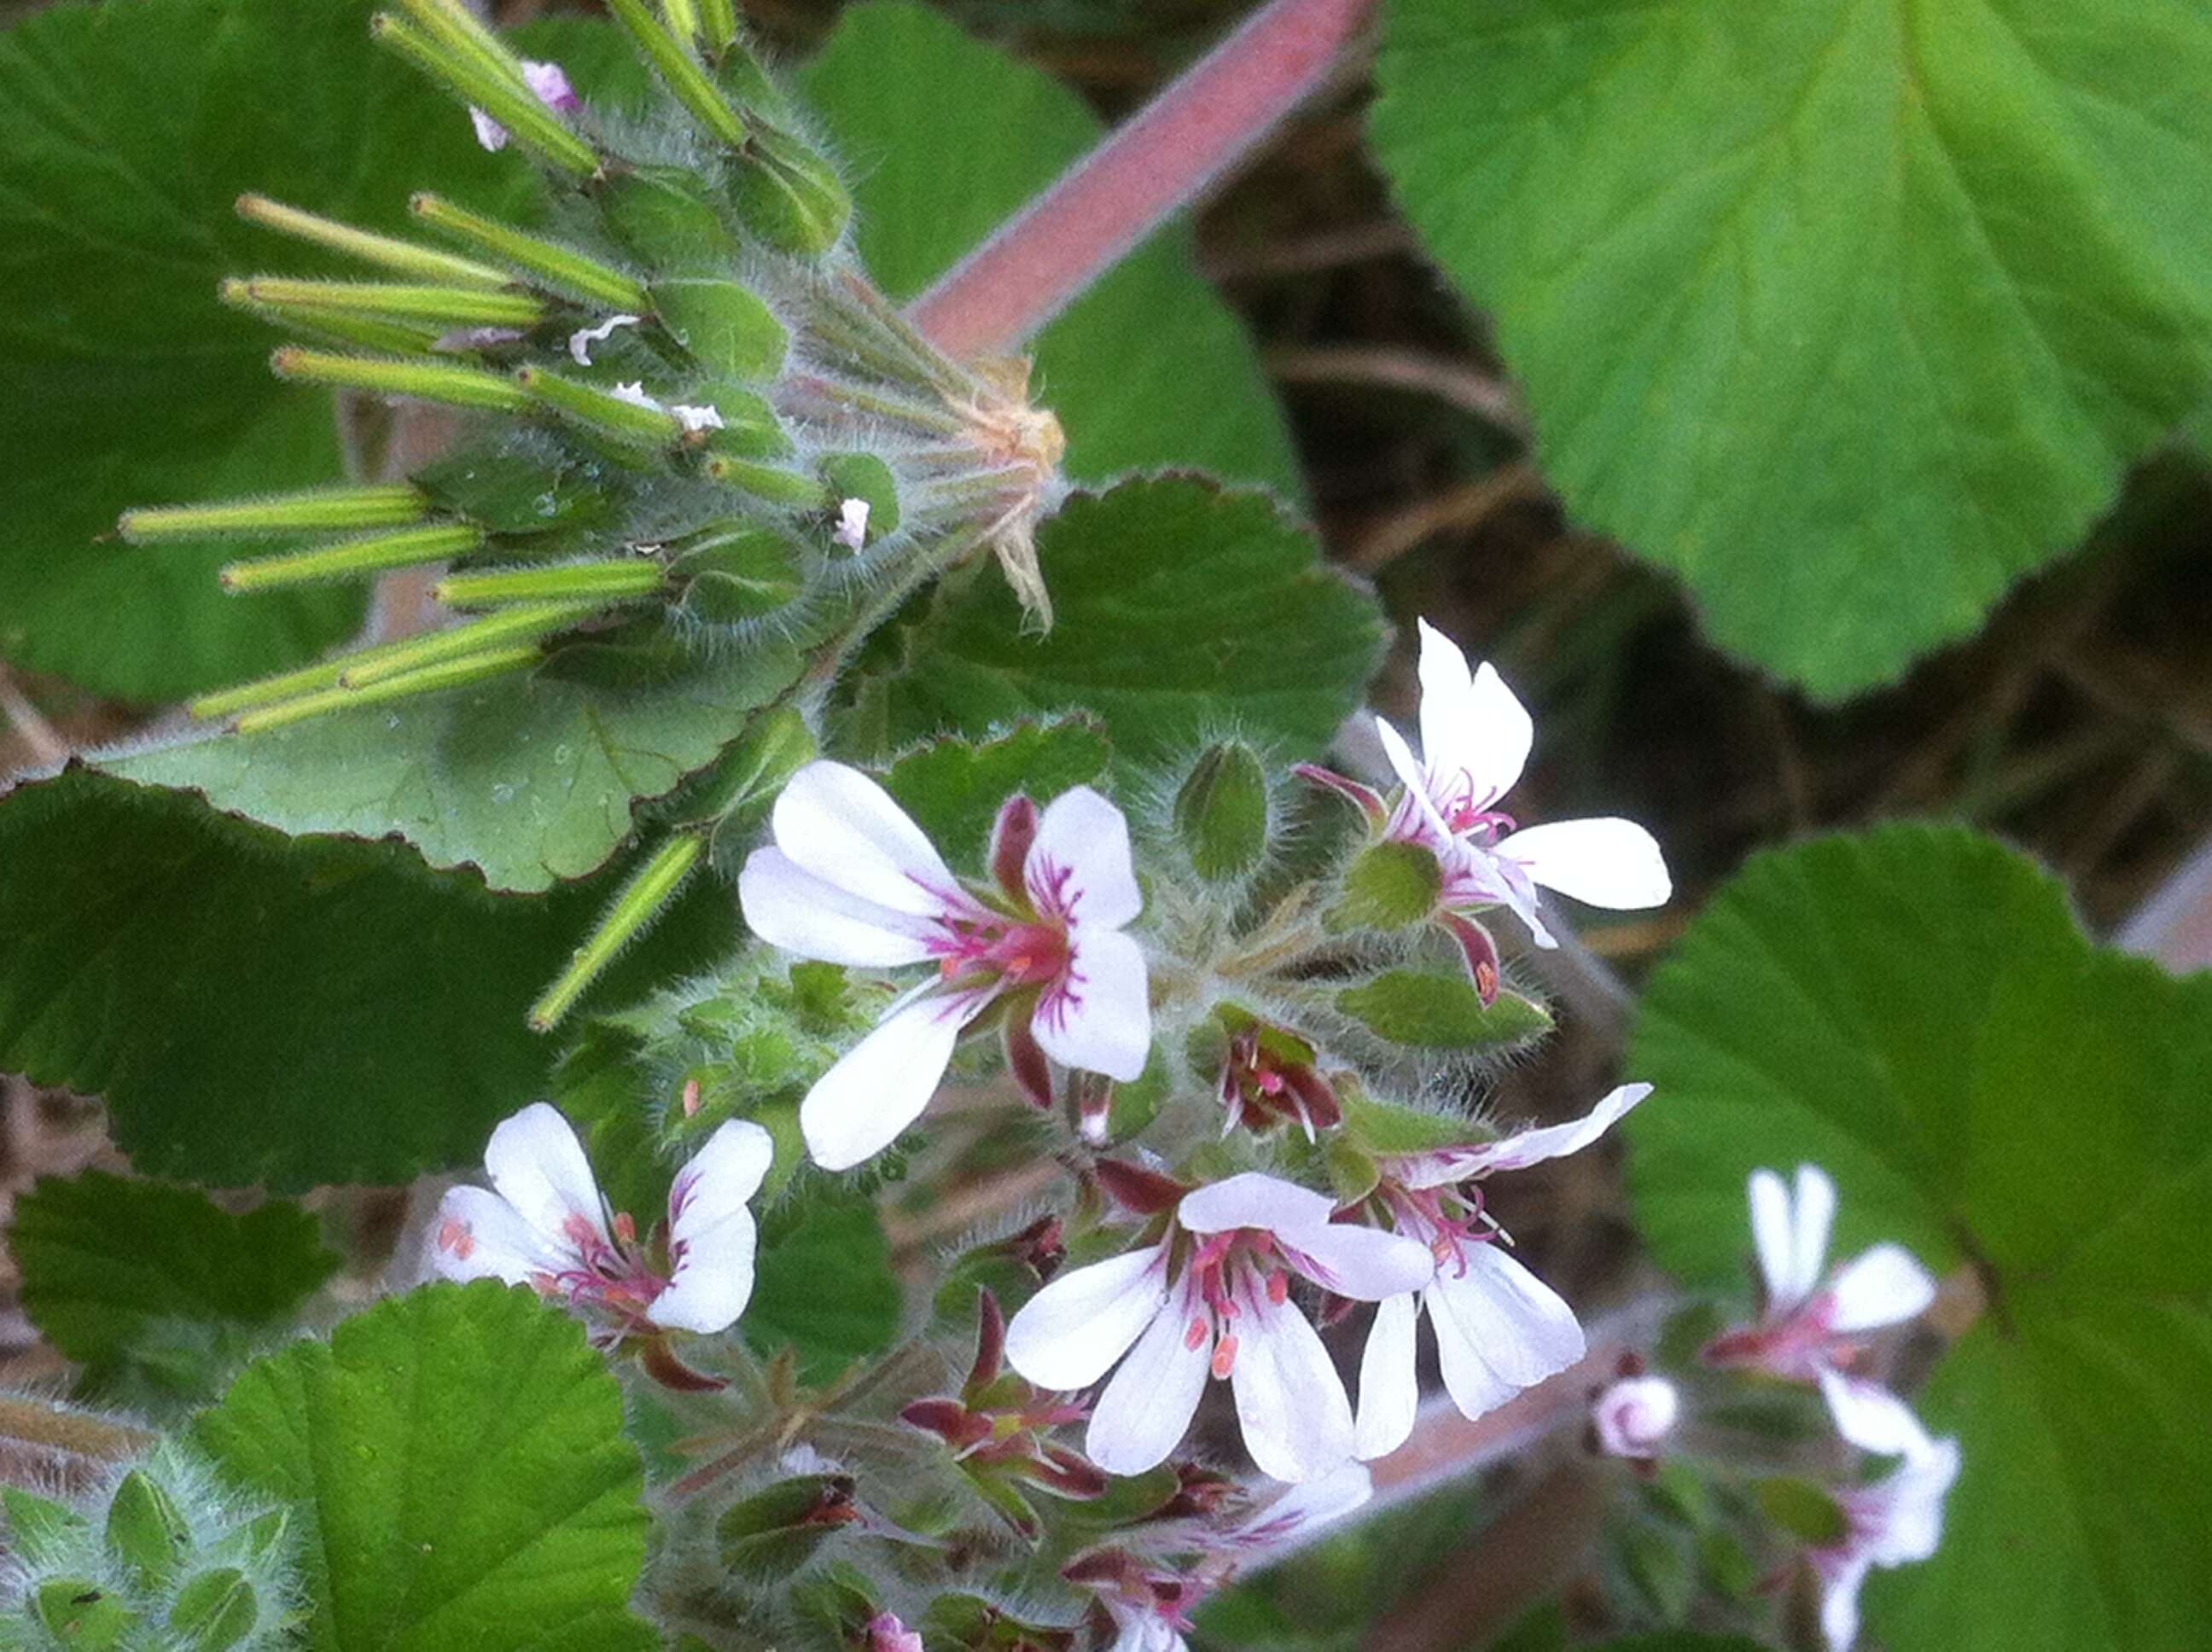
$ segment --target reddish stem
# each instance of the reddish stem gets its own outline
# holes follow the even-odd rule
[[[963,359],[1009,350],[1049,319],[1152,231],[1240,160],[1327,76],[1347,43],[1374,11],[1378,0],[1273,0],[915,301],[909,319],[947,355]]]

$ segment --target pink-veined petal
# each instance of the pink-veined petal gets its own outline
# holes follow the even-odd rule
[[[751,932],[771,944],[809,958],[843,964],[880,968],[922,962],[933,955],[921,936],[929,921],[858,896],[809,872],[777,847],[763,847],[751,852],[739,873],[741,913]]]
[[[1295,1236],[1328,1224],[1334,1204],[1325,1195],[1263,1172],[1247,1170],[1194,1190],[1180,1200],[1176,1220],[1190,1231],[1210,1234],[1250,1227]]]
[[[1438,1288],[1433,1285],[1421,1295],[1437,1346],[1441,1374],[1448,1394],[1461,1413],[1470,1420],[1481,1418],[1519,1393],[1519,1386],[1501,1378],[1491,1369],[1469,1332],[1450,1311]]]
[[[1268,1477],[1292,1483],[1306,1481],[1339,1467],[1354,1455],[1353,1418],[1342,1382],[1317,1333],[1295,1304],[1274,1302],[1255,1278],[1248,1272],[1236,1293],[1242,1311],[1233,1323],[1238,1343],[1230,1377],[1243,1442],[1256,1467]]]
[[[1292,1266],[1309,1278],[1337,1295],[1359,1301],[1381,1301],[1421,1289],[1430,1283],[1437,1269],[1436,1258],[1426,1244],[1401,1234],[1360,1225],[1333,1223],[1282,1234],[1283,1242],[1294,1252]]]
[[[1273,1548],[1340,1520],[1372,1501],[1373,1478],[1363,1463],[1352,1461],[1319,1476],[1289,1487],[1272,1503],[1218,1534],[1219,1541],[1229,1546],[1247,1549]]]
[[[1522,1130],[1492,1141],[1407,1156],[1390,1160],[1391,1175],[1404,1186],[1418,1188],[1455,1184],[1480,1175],[1524,1169],[1534,1163],[1577,1152],[1599,1139],[1618,1120],[1652,1093],[1649,1084],[1630,1084],[1610,1091],[1583,1118],[1557,1125]]]
[[[1883,1503],[1883,1520],[1866,1546],[1875,1564],[1887,1568],[1931,1558],[1941,1544],[1944,1502],[1955,1481],[1960,1467],[1960,1452],[1956,1440],[1947,1437],[1929,1442],[1909,1454],[1901,1467],[1874,1489]]]
[[[1418,1412],[1419,1395],[1416,1359],[1417,1298],[1410,1293],[1388,1298],[1380,1303],[1362,1355],[1355,1430],[1355,1454],[1361,1459],[1375,1459],[1394,1451],[1410,1436]]]
[[[1431,774],[1465,773],[1472,785],[1474,807],[1486,808],[1509,792],[1522,774],[1533,745],[1534,730],[1530,714],[1487,662],[1470,675],[1465,656],[1456,645],[1424,620],[1419,621],[1420,701],[1419,717],[1423,757]]]
[[[773,1163],[774,1144],[766,1129],[749,1121],[730,1121],[722,1125],[676,1175],[671,1189],[669,1236],[672,1266],[669,1286],[652,1303],[647,1316],[658,1325],[708,1333],[722,1330],[740,1317],[753,1288],[757,1234],[750,1204]]]
[[[1097,1382],[1162,1313],[1169,1300],[1165,1247],[1154,1246],[1061,1272],[1032,1297],[1006,1327],[1005,1356],[1018,1373],[1039,1388],[1070,1393]]]
[[[1794,1302],[1809,1297],[1822,1282],[1838,1199],[1835,1185],[1826,1171],[1815,1164],[1800,1164],[1796,1174],[1790,1241],[1791,1264],[1790,1294]]]
[[[1441,1339],[1446,1321],[1455,1327],[1478,1359],[1500,1382],[1516,1389],[1534,1385],[1577,1362],[1586,1351],[1585,1337],[1569,1305],[1496,1242],[1462,1246],[1463,1274],[1453,1261],[1442,1262],[1425,1300]]]
[[[1188,1315],[1180,1303],[1158,1309],[1094,1405],[1085,1438],[1085,1455],[1110,1474],[1140,1474],[1165,1460],[1180,1444],[1194,1415],[1205,1386],[1212,1350],[1212,1337],[1201,1338],[1194,1348],[1188,1333]]]
[[[581,1218],[604,1242],[609,1242],[602,1200],[586,1157],[571,1126],[556,1107],[536,1102],[495,1127],[485,1151],[485,1171],[496,1193],[557,1248],[574,1251],[574,1241],[568,1233],[572,1218]]]
[[[1906,1455],[1926,1450],[1931,1443],[1922,1425],[1905,1402],[1879,1383],[1850,1377],[1826,1367],[1819,1373],[1819,1385],[1838,1435],[1857,1449],[1884,1455]]]
[[[1856,1332],[1903,1322],[1919,1315],[1935,1298],[1936,1281],[1908,1251],[1893,1242],[1875,1245],[1840,1268],[1825,1293],[1834,1304],[1825,1322],[1834,1332]]]
[[[1376,718],[1376,732],[1388,759],[1426,827],[1438,844],[1449,844],[1456,841],[1431,795],[1428,776],[1402,735],[1385,718]]]
[[[800,1105],[799,1121],[811,1157],[823,1169],[840,1170],[860,1163],[885,1148],[922,1113],[933,1096],[951,1059],[959,1032],[984,1006],[981,998],[929,993],[895,1010],[815,1083]]]
[[[1600,817],[1547,823],[1512,833],[1495,846],[1498,855],[1516,861],[1532,881],[1589,905],[1609,909],[1641,909],[1663,905],[1672,897],[1672,884],[1657,842],[1644,827],[1619,817]]]
[[[1099,1072],[1121,1082],[1132,1082],[1142,1074],[1152,1049],[1152,1025],[1146,967],[1142,950],[1133,938],[1109,928],[1072,931],[1067,973],[1041,993],[1030,1028],[1037,1042],[1053,1059],[1066,1066]]]
[[[1848,1652],[1856,1639],[1859,1620],[1858,1595],[1871,1564],[1867,1557],[1856,1554],[1822,1569],[1820,1615],[1822,1631],[1832,1652]]]
[[[1093,788],[1079,785],[1060,794],[1044,808],[1024,860],[1024,881],[1030,897],[1040,913],[1064,916],[1073,926],[1117,929],[1133,920],[1141,910],[1142,898],[1133,870],[1128,829],[1121,811]]]
[[[1797,1290],[1794,1226],[1790,1195],[1779,1174],[1762,1167],[1751,1172],[1747,1182],[1751,1228],[1760,1272],[1766,1292],[1766,1315],[1776,1318],[1796,1305],[1805,1293]]]
[[[573,1264],[573,1250],[553,1243],[501,1198],[487,1189],[465,1186],[449,1189],[441,1200],[426,1238],[425,1256],[437,1276],[461,1282],[493,1277],[510,1285],[523,1285],[541,1273],[556,1273]]]
[[[828,883],[892,911],[925,917],[941,912],[957,883],[925,835],[881,786],[854,768],[820,759],[799,770],[778,795],[771,817],[775,845],[798,865]]]

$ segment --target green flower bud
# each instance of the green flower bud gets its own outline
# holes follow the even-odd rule
[[[133,1469],[118,1483],[108,1510],[105,1534],[106,1546],[127,1567],[142,1588],[159,1588],[175,1569],[191,1544],[191,1530],[170,1495],[142,1471]]]
[[[811,1474],[780,1481],[730,1506],[715,1523],[721,1559],[732,1570],[757,1576],[788,1573],[806,1561],[842,1527],[857,1519],[853,1479],[842,1474]]]
[[[741,283],[724,278],[672,277],[655,282],[649,292],[652,308],[668,334],[702,367],[715,374],[750,380],[770,380],[781,370],[789,345],[789,333],[763,300]]]
[[[179,1644],[191,1652],[228,1652],[252,1633],[259,1620],[259,1603],[256,1590],[239,1570],[223,1567],[192,1576],[179,1591],[168,1615],[168,1627],[179,1637]]]
[[[805,256],[818,256],[836,245],[851,215],[852,202],[848,191],[828,160],[802,141],[768,126],[757,127],[739,155],[731,185],[733,206],[744,226],[759,239],[779,250]]]
[[[1395,930],[1425,921],[1434,912],[1442,890],[1442,869],[1433,853],[1420,844],[1392,841],[1373,844],[1359,851],[1345,871],[1342,895],[1326,915],[1328,925],[1336,930],[1359,929]]]
[[[1229,881],[1246,877],[1259,866],[1266,853],[1268,837],[1268,795],[1265,769],[1256,752],[1239,741],[1215,744],[1202,755],[1176,795],[1173,812],[1174,829],[1199,875],[1210,881]]]
[[[0,1488],[0,1510],[5,1513],[9,1546],[20,1559],[34,1567],[51,1564],[77,1546],[91,1530],[83,1516],[64,1504],[15,1487]]]
[[[76,1652],[107,1652],[122,1646],[140,1623],[128,1605],[87,1578],[58,1578],[40,1584],[33,1595],[33,1608],[38,1621],[61,1643]]]
[[[665,270],[726,267],[736,258],[739,246],[691,171],[678,167],[642,166],[609,176],[598,188],[597,197],[603,222],[614,240],[648,267]]]

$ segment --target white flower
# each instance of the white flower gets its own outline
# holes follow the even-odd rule
[[[844,499],[841,503],[838,525],[830,536],[834,542],[856,553],[865,548],[871,506],[866,500],[855,497]]]
[[[1944,1502],[1960,1469],[1960,1452],[1954,1438],[1930,1439],[1907,1407],[1881,1388],[1830,1372],[1823,1374],[1822,1387],[1840,1433],[1866,1450],[1901,1458],[1899,1467],[1881,1480],[1843,1487],[1832,1494],[1844,1521],[1844,1534],[1836,1543],[1813,1549],[1808,1557],[1821,1585],[1821,1624],[1832,1652],[1849,1652],[1858,1629],[1857,1594],[1869,1570],[1925,1561],[1940,1545]]]
[[[559,64],[522,60],[524,82],[538,100],[557,113],[573,113],[583,106]],[[510,137],[506,129],[481,109],[471,105],[468,112],[478,143],[486,151],[497,152],[505,149]]]
[[[617,383],[609,393],[616,399],[642,408],[653,410],[665,410],[661,403],[644,390],[641,381]]]
[[[1419,1406],[1415,1328],[1424,1309],[1434,1330],[1445,1388],[1462,1415],[1475,1418],[1581,1359],[1587,1347],[1583,1333],[1567,1303],[1504,1251],[1496,1230],[1484,1224],[1479,1187],[1460,1185],[1576,1151],[1596,1140],[1611,1124],[1650,1093],[1651,1086],[1637,1083],[1610,1091],[1583,1120],[1519,1133],[1492,1142],[1387,1158],[1378,1194],[1399,1228],[1430,1249],[1437,1264],[1419,1291],[1393,1295],[1379,1305],[1361,1363],[1357,1447],[1362,1459],[1386,1455],[1409,1437]]]
[[[1497,805],[1522,774],[1533,744],[1533,722],[1526,710],[1488,663],[1471,676],[1463,653],[1424,620],[1419,625],[1421,761],[1395,727],[1378,717],[1378,734],[1407,792],[1386,829],[1392,837],[1424,843],[1437,853],[1444,872],[1443,902],[1447,908],[1506,904],[1524,920],[1540,947],[1555,944],[1538,916],[1537,884],[1589,904],[1613,909],[1650,908],[1670,899],[1671,884],[1658,846],[1647,830],[1626,820],[1609,817],[1560,822],[1521,829]]]
[[[1354,1460],[1316,1478],[1289,1487],[1267,1504],[1222,1529],[1209,1540],[1209,1546],[1231,1552],[1260,1552],[1279,1548],[1346,1517],[1370,1502],[1373,1493],[1372,1477],[1364,1465]]]
[[[1245,1446],[1262,1473],[1293,1484],[1329,1473],[1353,1456],[1352,1416],[1342,1384],[1316,1330],[1288,1297],[1292,1272],[1339,1296],[1370,1302],[1415,1288],[1434,1272],[1433,1260],[1420,1243],[1371,1228],[1334,1224],[1328,1197],[1265,1174],[1249,1171],[1187,1193],[1177,1204],[1175,1224],[1159,1243],[1057,1277],[1016,1315],[1007,1331],[1006,1357],[1032,1383],[1063,1393],[1090,1387],[1120,1363],[1091,1412],[1085,1452],[1109,1473],[1138,1474],[1164,1461],[1183,1438],[1209,1374],[1231,1382]]]
[[[1936,1282],[1910,1254],[1896,1243],[1879,1243],[1841,1266],[1823,1282],[1828,1242],[1838,1199],[1832,1181],[1819,1167],[1805,1163],[1796,1172],[1795,1200],[1777,1173],[1762,1168],[1751,1173],[1748,1187],[1753,1236],[1765,1291],[1765,1309],[1757,1325],[1723,1334],[1707,1346],[1705,1357],[1715,1364],[1757,1368],[1790,1380],[1814,1382],[1849,1358],[1863,1333],[1914,1319],[1934,1300]]]
[[[1633,1460],[1654,1458],[1680,1418],[1680,1394],[1674,1384],[1662,1376],[1647,1375],[1621,1378],[1608,1385],[1592,1403],[1592,1421],[1601,1449],[1611,1455]]]
[[[1000,812],[990,859],[1001,898],[988,902],[960,884],[919,828],[876,782],[846,765],[819,760],[799,772],[779,795],[771,817],[775,846],[754,851],[739,876],[740,901],[747,924],[767,942],[808,957],[870,969],[934,963],[938,977],[897,1001],[876,1029],[817,1081],[801,1103],[800,1123],[812,1157],[826,1169],[849,1169],[883,1150],[923,1111],[942,1078],[960,1031],[1002,995],[1020,994],[1004,1023],[1012,1069],[1034,1076],[1048,1056],[1064,1066],[1132,1081],[1144,1071],[1152,1036],[1146,966],[1139,945],[1121,931],[1142,908],[1124,817],[1095,790],[1074,787],[1040,811],[1025,798],[1011,799]]]
[[[720,429],[724,428],[724,421],[718,409],[711,405],[676,404],[667,409],[678,420],[682,430],[688,434],[707,429]]]
[[[571,334],[568,342],[568,353],[579,366],[591,366],[590,344],[607,341],[617,328],[639,325],[642,318],[631,314],[615,314],[598,325],[580,329]],[[630,386],[642,395],[641,386]]]
[[[438,1273],[458,1281],[487,1278],[526,1285],[588,1315],[603,1335],[616,1337],[654,1327],[708,1333],[725,1329],[740,1316],[753,1289],[757,1228],[748,1205],[773,1162],[772,1139],[763,1127],[744,1120],[724,1123],[675,1177],[669,1194],[666,1277],[649,1266],[627,1212],[610,1218],[584,1151],[568,1122],[556,1108],[539,1102],[500,1123],[484,1152],[490,1189],[459,1186],[444,1195],[431,1232],[430,1262]]]

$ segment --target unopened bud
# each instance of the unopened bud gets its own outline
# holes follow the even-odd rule
[[[72,1652],[116,1652],[141,1625],[130,1606],[89,1578],[69,1577],[49,1580],[37,1587],[32,1606],[40,1625]]]
[[[169,1613],[168,1625],[181,1652],[228,1652],[252,1634],[259,1622],[260,1603],[252,1583],[235,1568],[222,1568],[196,1575],[181,1587]]]
[[[1662,1376],[1640,1376],[1619,1379],[1603,1389],[1592,1404],[1592,1421],[1599,1447],[1606,1454],[1627,1459],[1647,1460],[1656,1455],[1680,1418],[1680,1394],[1674,1384]]]
[[[690,169],[671,166],[641,166],[608,176],[597,188],[596,197],[605,227],[618,244],[650,269],[680,273],[729,267],[738,255],[738,242]]]
[[[1485,1005],[1467,976],[1394,969],[1336,993],[1335,1005],[1385,1042],[1410,1048],[1463,1050],[1518,1044],[1549,1029],[1552,1017],[1534,1002],[1513,992],[1500,993],[1493,1003]]]
[[[106,1546],[143,1588],[155,1588],[164,1582],[179,1563],[191,1542],[190,1528],[171,1496],[143,1471],[134,1469],[118,1482],[107,1513],[105,1536]]]
[[[1244,878],[1259,867],[1267,851],[1269,804],[1266,771],[1258,755],[1243,742],[1227,742],[1211,747],[1200,756],[1176,795],[1173,811],[1174,828],[1199,877],[1223,883]]]
[[[853,1479],[841,1473],[816,1473],[785,1479],[732,1505],[715,1523],[722,1561],[732,1570],[757,1576],[788,1572],[802,1563],[841,1527],[860,1520]]]
[[[836,245],[851,215],[851,197],[829,161],[801,140],[765,125],[756,128],[741,152],[731,185],[733,206],[746,228],[759,239],[779,250],[804,256],[818,256]]]

